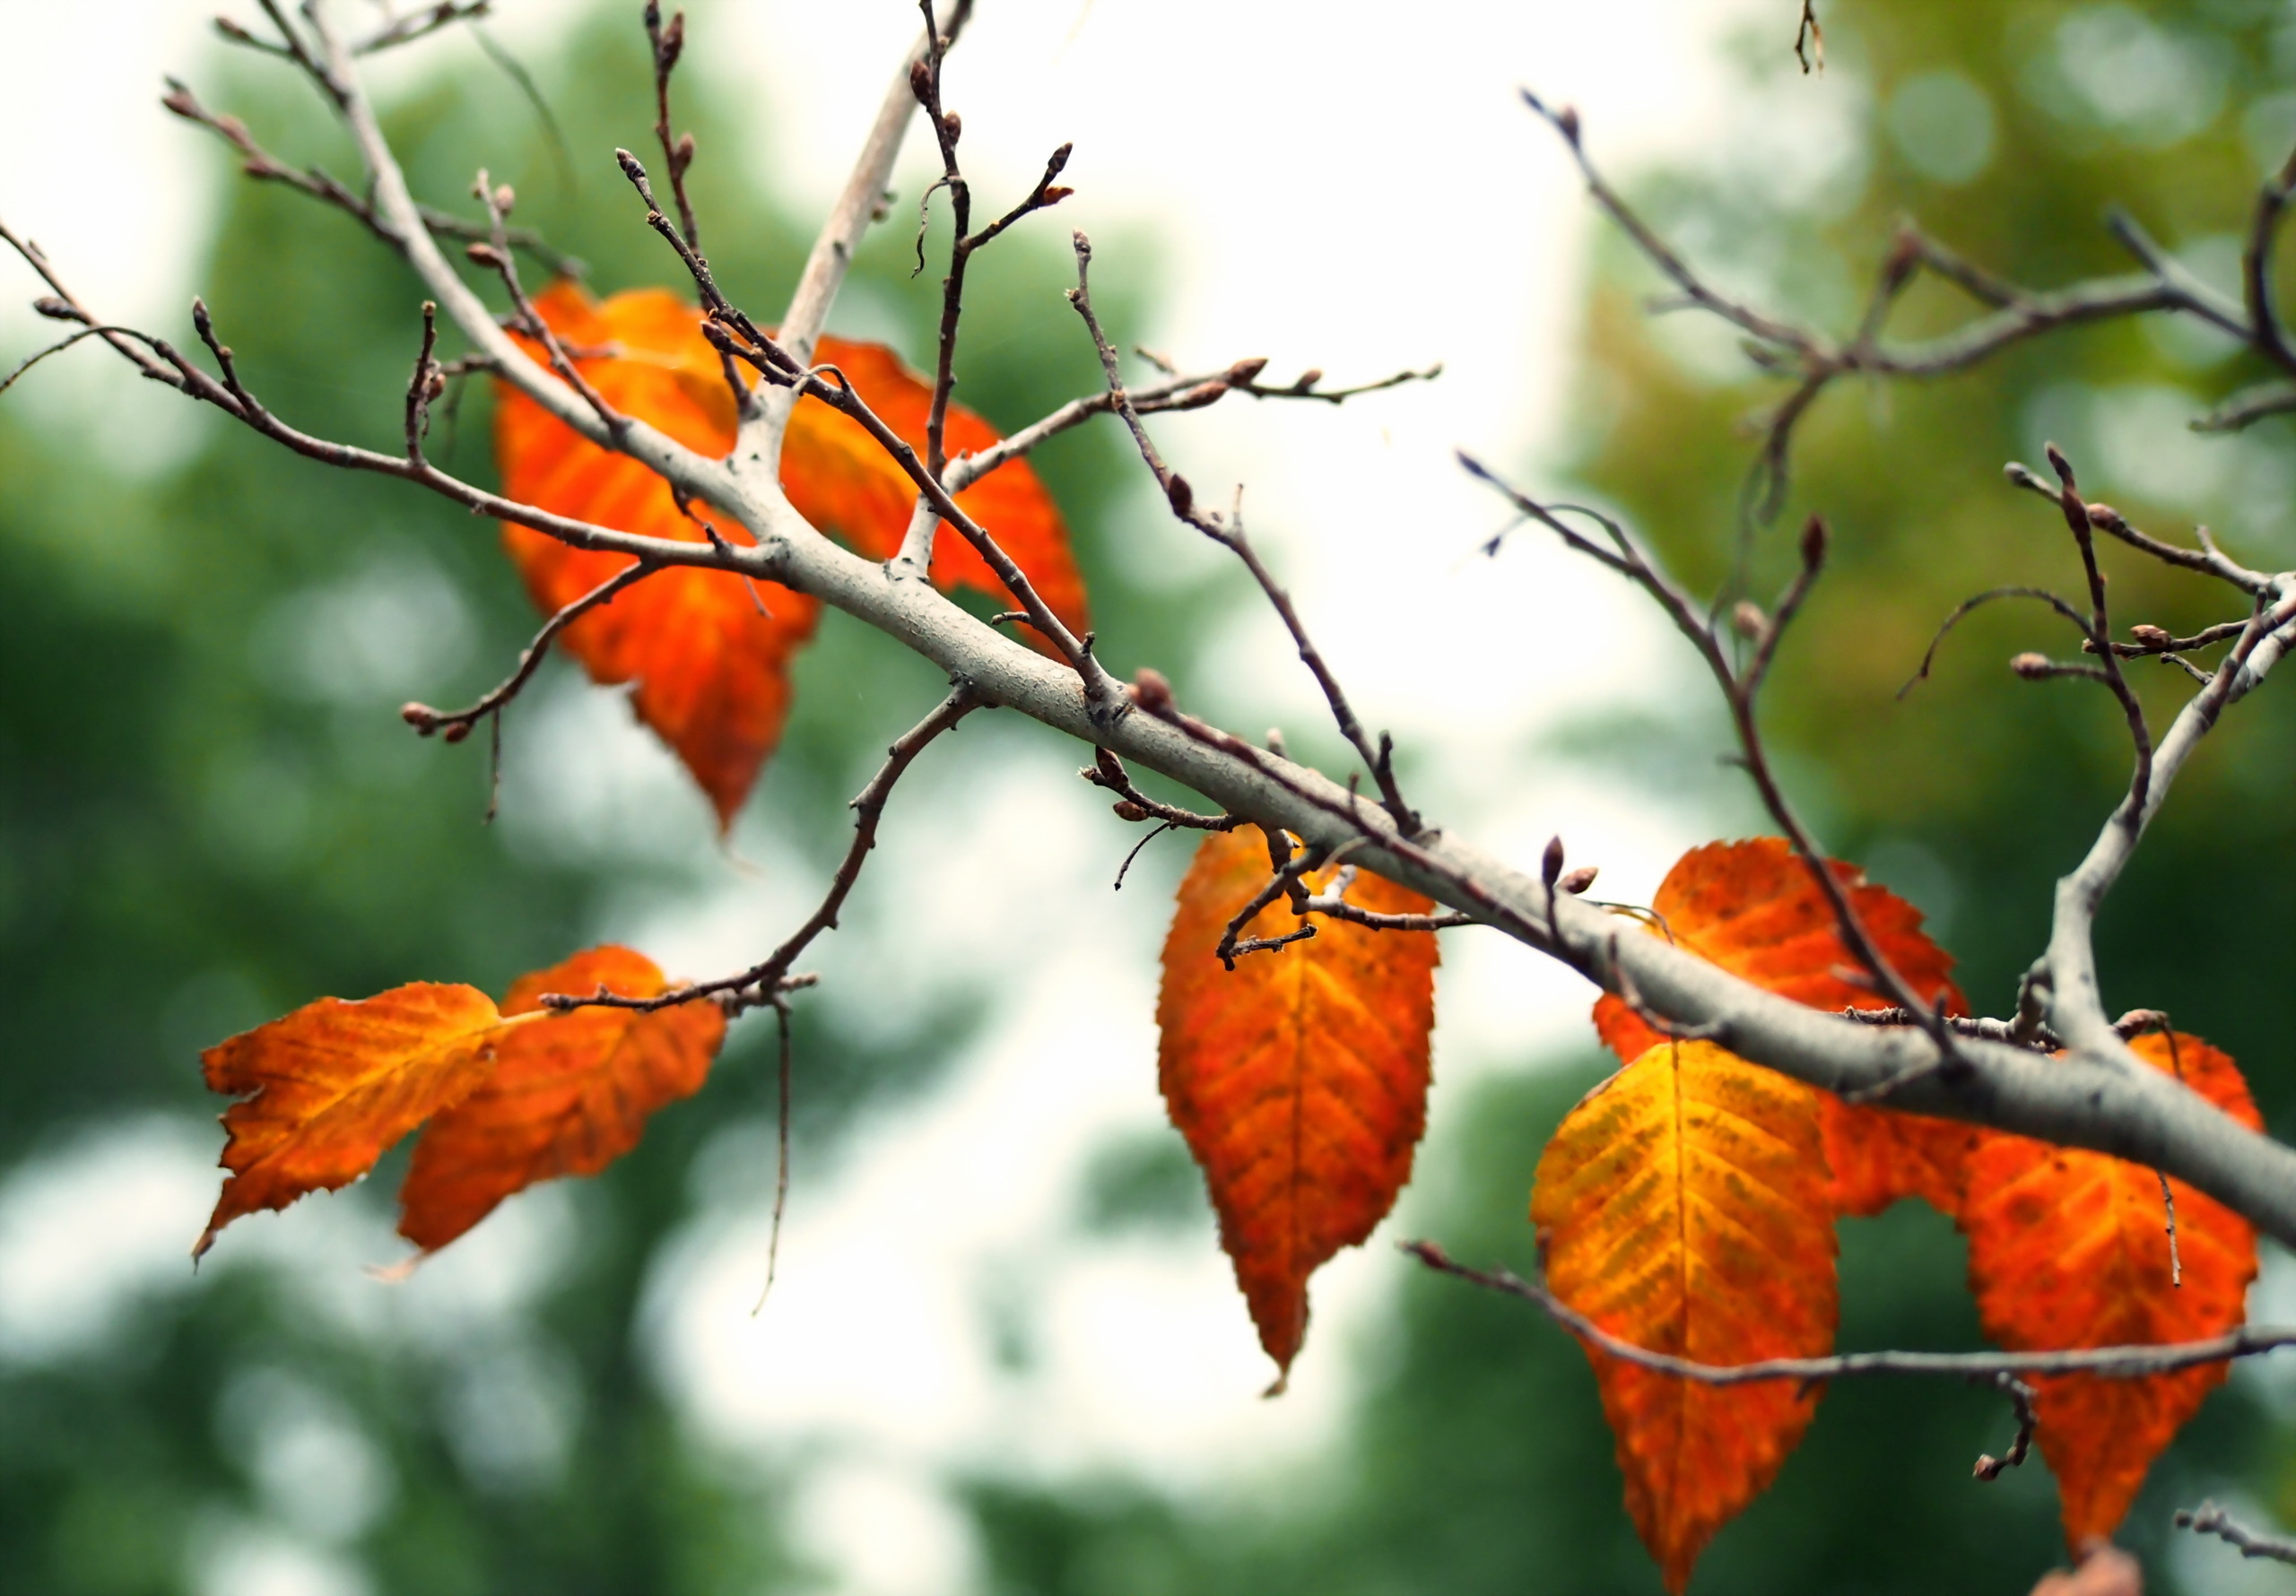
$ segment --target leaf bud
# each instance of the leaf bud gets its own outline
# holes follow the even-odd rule
[[[2010,662],[2011,670],[2021,678],[2028,680],[2041,680],[2052,673],[2051,662],[2044,655],[2038,653],[2025,652],[2013,656]]]
[[[2165,648],[2173,641],[2172,635],[2164,629],[2147,623],[2142,623],[2130,627],[2130,634],[2139,643],[2152,648]]]
[[[1193,489],[1183,476],[1174,473],[1170,477],[1167,490],[1169,502],[1175,516],[1183,518],[1189,516],[1193,504]]]
[[[443,740],[449,744],[458,743],[467,737],[474,723],[466,720],[457,720],[446,726]]]
[[[1748,600],[1741,600],[1734,606],[1731,615],[1732,628],[1739,636],[1749,640],[1759,638],[1768,627],[1768,619],[1759,606]]]
[[[2073,466],[2065,453],[2054,441],[2045,443],[2045,451],[2048,463],[2063,485],[2069,489],[2078,489]]]
[[[491,245],[483,241],[474,241],[467,246],[465,252],[468,258],[475,264],[496,270],[501,269],[506,264],[503,256]]]
[[[1301,373],[1293,385],[1295,392],[1305,393],[1313,389],[1322,379],[1325,374],[1320,369],[1311,368]]]
[[[506,218],[515,209],[516,195],[513,186],[506,183],[496,186],[493,195],[493,204],[496,211]]]
[[[409,701],[401,707],[400,716],[404,722],[416,729],[422,735],[428,736],[436,732],[443,717],[439,712],[430,707],[417,701]]]
[[[1561,891],[1575,896],[1582,895],[1591,888],[1599,872],[1599,867],[1588,865],[1572,869],[1561,877],[1557,884]]]
[[[1129,690],[1134,703],[1152,715],[1161,715],[1170,711],[1174,706],[1172,690],[1168,679],[1152,668],[1142,667],[1137,672]]]
[[[1265,357],[1255,357],[1241,360],[1234,363],[1224,375],[1224,382],[1231,386],[1244,386],[1255,381],[1269,363]]]
[[[84,320],[83,315],[66,301],[54,296],[43,296],[34,300],[31,307],[37,314],[50,319],[77,323]]]
[[[961,116],[952,109],[942,116],[942,124],[948,143],[953,146],[961,138],[962,127]]]
[[[696,145],[694,136],[690,131],[680,136],[674,147],[673,160],[674,170],[681,174],[690,166],[695,156]]]
[[[1562,872],[1565,857],[1564,845],[1561,837],[1557,835],[1551,837],[1543,853],[1541,872],[1543,883],[1551,889],[1555,887]]]
[[[1829,538],[1828,528],[1822,517],[1813,513],[1805,524],[1800,542],[1800,554],[1805,568],[1814,570],[1822,564],[1827,550]]]
[[[1554,121],[1567,140],[1575,146],[1578,143],[1580,135],[1580,120],[1575,107],[1564,106],[1555,113]]]
[[[920,58],[911,63],[909,77],[912,92],[920,103],[927,102],[932,91],[932,69],[927,59]]]
[[[1113,812],[1120,819],[1132,822],[1143,821],[1148,818],[1148,811],[1136,802],[1128,799],[1116,801],[1112,807]]]

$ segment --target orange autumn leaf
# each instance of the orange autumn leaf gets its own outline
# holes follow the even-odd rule
[[[1670,871],[1651,904],[1662,921],[1656,933],[1766,990],[1822,1010],[1883,1008],[1888,1001],[1843,976],[1857,963],[1842,944],[1832,910],[1803,863],[1781,838],[1763,837],[1692,848]],[[1948,1215],[1957,1210],[1961,1163],[1972,1132],[1954,1122],[1848,1105],[1827,1094],[1820,1106],[1837,1210],[1852,1214],[1876,1214],[1904,1195],[1920,1195]],[[1895,970],[1919,994],[1944,993],[1946,1012],[1966,1014],[1966,1004],[1949,977],[1953,960],[1923,933],[1920,912],[1846,863],[1830,861],[1830,867],[1848,888],[1860,923]],[[1606,993],[1595,1005],[1595,1021],[1603,1040],[1623,1060],[1634,1060],[1663,1038],[1619,999]]]
[[[599,683],[636,682],[632,707],[678,753],[728,825],[778,740],[790,707],[788,664],[815,627],[818,602],[770,583],[750,584],[722,572],[676,569],[659,572],[568,628],[565,644]],[[596,302],[575,282],[559,282],[535,299],[536,308],[605,401],[706,455],[724,455],[733,445],[736,418],[717,353],[700,334],[700,315],[665,290],[634,290]],[[556,513],[652,536],[700,543],[708,534],[679,509],[666,485],[634,461],[585,441],[507,385],[498,385],[496,444],[505,494]],[[888,558],[900,545],[916,495],[908,479],[857,424],[811,398],[797,405],[784,447],[783,485],[799,513],[873,558]],[[969,512],[990,528],[1064,619],[1081,632],[1087,625],[1083,592],[1057,511],[1026,463],[1014,461],[958,497]],[[625,556],[575,550],[531,529],[506,526],[505,542],[539,610],[554,612],[631,563]],[[866,402],[920,449],[930,389],[882,347],[823,338],[816,357],[840,367]],[[944,527],[932,573],[941,586],[976,586],[1004,604],[1012,600],[970,545]],[[971,412],[952,405],[947,428],[952,448],[978,449],[996,440],[996,432]],[[693,507],[732,543],[752,542],[738,523],[702,504]]]
[[[1265,1351],[1286,1374],[1305,1337],[1309,1276],[1343,1246],[1361,1244],[1390,1209],[1409,1172],[1424,1122],[1437,947],[1432,932],[1378,931],[1322,918],[1312,939],[1239,958],[1231,972],[1213,955],[1226,924],[1267,879],[1271,866],[1262,833],[1250,828],[1207,837],[1182,882],[1162,960],[1160,1078],[1171,1118],[1205,1173],[1222,1237]],[[1376,913],[1428,913],[1428,899],[1368,874],[1351,888],[1350,901]],[[1255,917],[1248,934],[1268,937],[1293,928],[1282,899]],[[1315,890],[1327,888],[1330,872],[1309,878]]]
[[[2187,1340],[2218,1335],[2244,1322],[2246,1288],[2257,1271],[2256,1237],[2248,1221],[2181,1181],[2172,1179],[2183,1283],[2173,1285],[2160,1178],[2154,1171],[2086,1149],[2061,1148],[1987,1130],[1970,1158],[1961,1224],[1968,1236],[1970,1279],[1987,1335],[2012,1350],[2044,1350]],[[2035,1377],[2038,1441],[2057,1480],[2068,1545],[2110,1534],[2125,1515],[2152,1462],[2228,1372],[2222,1363],[2132,1380],[2073,1375]],[[2248,1128],[2263,1128],[2244,1080],[2229,1056],[2195,1037],[2179,1035],[2172,1055],[2169,1038],[2149,1035],[2131,1045],[2149,1064],[2179,1073],[2187,1084]]]
[[[382,1154],[422,1121],[474,1089],[490,1071],[502,1019],[491,1000],[469,986],[417,983],[358,1002],[324,998],[279,1019],[225,1041],[202,1054],[205,1080],[212,1091],[242,1097],[222,1116],[229,1139],[221,1162],[230,1172],[193,1256],[204,1254],[222,1227],[243,1214],[285,1207],[310,1191],[339,1188],[364,1175]]]
[[[1658,1044],[1574,1107],[1548,1145],[1538,1167],[1532,1206],[1550,1288],[1610,1334],[1651,1350],[1717,1365],[1829,1353],[1837,1316],[1835,1241],[1816,1089],[1746,1063],[1709,1043]],[[1588,1348],[1634,1523],[1671,1591],[1680,1593],[1709,1539],[1771,1482],[1813,1414],[1818,1393],[1783,1381],[1718,1388],[1645,1369]]]
[[[418,1141],[402,1193],[400,1234],[428,1252],[441,1248],[475,1225],[504,1198],[543,1179],[596,1173],[635,1147],[654,1111],[700,1089],[723,1040],[726,1021],[716,1004],[699,1001],[648,1013],[614,1008],[585,1008],[547,1017],[503,1035],[491,1074],[474,1090],[432,1118]],[[628,949],[609,945],[587,950],[551,968],[519,977],[501,1006],[506,1016],[536,1014],[545,993],[588,994],[602,987],[622,996],[650,998],[665,991],[665,978],[651,961]]]
[[[632,708],[674,750],[711,801],[722,827],[728,826],[779,738],[791,705],[788,663],[814,630],[819,602],[773,583],[749,583],[727,573],[674,568],[658,572],[571,623],[563,644],[599,684],[633,682]],[[713,456],[728,453],[734,438],[731,403],[693,312],[664,291],[629,292],[596,305],[578,284],[559,282],[537,299],[536,308],[569,351],[615,349],[616,355],[577,360],[578,368],[611,406],[646,421],[686,447]],[[507,384],[499,384],[495,438],[504,495],[552,512],[651,537],[706,542],[704,528],[680,510],[666,483],[636,461],[586,441]],[[551,614],[597,587],[633,562],[619,553],[578,550],[530,528],[505,524],[503,541],[538,610]],[[735,521],[703,504],[693,509],[737,546],[754,542]],[[706,373],[694,370],[694,344],[708,360]]]

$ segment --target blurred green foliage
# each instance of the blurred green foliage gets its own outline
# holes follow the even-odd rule
[[[176,467],[142,477],[14,405],[1,405],[0,950],[11,967],[11,1068],[0,1073],[0,1161],[25,1169],[138,1116],[207,1115],[196,1049],[323,992],[361,993],[420,976],[504,984],[563,952],[617,893],[691,883],[685,857],[539,849],[480,825],[483,752],[418,742],[393,717],[400,698],[457,701],[492,681],[533,624],[488,528],[393,485],[338,476],[211,423]],[[579,1236],[507,1323],[479,1337],[410,1334],[323,1307],[293,1267],[222,1251],[195,1289],[144,1297],[84,1344],[0,1364],[0,1589],[102,1596],[182,1591],[219,1533],[288,1520],[389,1592],[720,1592],[810,1584],[777,1527],[790,1479],[715,1455],[682,1429],[641,1364],[639,1306],[663,1242],[691,1212],[690,1165],[712,1124],[754,1111],[762,1037],[748,1030],[700,1099],[662,1115],[633,1158],[561,1196]],[[2181,421],[2255,372],[2187,333],[2123,325],[2052,337],[1949,382],[1834,391],[1804,427],[1787,514],[1751,540],[1752,591],[1776,584],[1803,513],[1832,520],[1835,563],[1788,649],[1768,712],[1783,758],[1829,843],[1929,909],[1981,1009],[2000,1011],[2042,932],[2050,880],[2077,856],[2123,779],[2117,719],[2075,683],[2019,684],[1999,663],[2022,647],[2067,648],[2036,611],[1980,615],[1906,703],[1893,696],[1945,611],[1980,586],[2074,579],[2052,516],[2000,485],[1999,462],[2063,441],[2092,489],[2163,532],[2206,517],[2237,554],[2284,564],[2296,540],[2288,424],[2196,443]],[[1735,290],[1842,331],[1903,211],[1991,268],[2037,287],[2126,267],[2099,221],[2115,201],[2220,283],[2257,177],[2296,135],[2296,30],[2279,4],[2085,4],[2008,0],[1926,5],[1825,5],[1832,72],[1804,81],[1785,53],[1785,10],[1751,38],[1736,118],[1702,161],[1634,180],[1653,220]],[[1656,1591],[1623,1512],[1592,1383],[1576,1347],[1515,1305],[1416,1276],[1363,1360],[1361,1398],[1335,1448],[1293,1475],[1199,1503],[1134,1480],[978,1473],[964,1481],[990,1589],[1013,1596]],[[1715,1543],[1694,1587],[1706,1592],[2023,1591],[2057,1553],[2053,1498],[2039,1461],[1987,1488],[1963,1470],[2008,1434],[1999,1400],[1960,1388],[1852,1383],[1834,1391],[1777,1487]],[[2240,1056],[2276,1129],[2296,1122],[2267,1001],[2288,979],[2280,940],[2207,924],[2196,906],[2285,898],[2296,711],[2270,691],[2244,706],[2193,769],[2104,922],[2100,953],[2115,999],[2163,1008]],[[563,151],[479,51],[451,36],[387,119],[420,195],[450,204],[481,155],[519,191],[518,219],[586,259],[601,292],[675,275],[599,150],[645,146],[652,113],[639,31],[620,8],[531,65],[566,134]],[[1613,242],[1589,309],[1576,477],[1623,510],[1688,580],[1728,580],[1749,446],[1740,420],[1775,397],[1709,330],[1640,314],[1652,273]],[[257,392],[309,431],[389,445],[419,289],[352,222],[274,188],[233,185],[201,283]],[[799,669],[798,716],[755,806],[823,860],[842,844],[841,805],[883,742],[933,699],[931,672],[833,613]],[[1426,1158],[1409,1222],[1468,1257],[1529,1262],[1524,1198],[1544,1139],[1601,1067],[1590,1057],[1486,1086]],[[977,276],[963,397],[1009,425],[1097,382],[1062,304],[1062,252],[1022,240]],[[1844,1345],[1975,1345],[1957,1238],[1923,1209],[1844,1227]],[[1116,665],[1184,664],[1217,593],[1143,593],[1107,555],[1123,455],[1109,432],[1083,429],[1039,461],[1073,524]],[[698,204],[718,276],[744,303],[774,305],[793,280],[806,230],[747,178],[730,113],[687,88]],[[2230,1484],[2296,1518],[2290,1437],[2237,1382],[2164,1460],[2128,1527],[2161,1590],[2167,1507]],[[878,1095],[928,1080],[969,1018],[952,1014],[928,1047],[874,1045],[801,1011],[809,1149]],[[1162,1143],[1112,1147],[1087,1179],[1088,1227],[1212,1235],[1205,1204]],[[1718,717],[1670,705],[1576,740],[1682,792],[1724,792]],[[201,87],[290,157],[355,164],[300,87],[239,62]],[[864,250],[852,308],[921,352],[934,297],[892,227]],[[281,1437],[319,1436],[367,1503],[315,1531],[291,1506],[295,1453]],[[2115,558],[2122,616],[2183,628],[2222,614],[2219,595]],[[456,467],[483,476],[488,398],[474,386],[433,439]],[[480,1428],[525,1401],[562,1438],[521,1459]],[[1909,295],[1894,325],[1938,329],[1967,313],[1934,284]],[[376,1189],[332,1201],[373,1216]]]

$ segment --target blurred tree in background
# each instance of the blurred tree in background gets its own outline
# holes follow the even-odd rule
[[[210,1114],[196,1049],[305,999],[454,971],[498,992],[633,889],[669,890],[718,863],[695,797],[687,852],[544,844],[509,820],[483,828],[483,751],[418,742],[392,713],[408,696],[455,701],[491,683],[532,624],[490,527],[396,486],[321,472],[248,435],[205,424],[181,464],[144,478],[0,405],[0,950],[10,960],[12,1069],[0,1075],[0,1157],[14,1167]],[[0,1589],[93,1596],[173,1592],[267,1536],[364,1571],[378,1593],[720,1592],[813,1583],[775,1530],[788,1481],[718,1456],[685,1432],[643,1368],[639,1308],[660,1245],[691,1210],[687,1168],[710,1125],[755,1110],[766,1063],[753,1020],[701,1098],[660,1115],[639,1151],[597,1180],[522,1200],[525,1252],[445,1322],[330,1297],[282,1255],[225,1249],[194,1291],[145,1295],[82,1339],[0,1357]],[[1828,844],[1927,908],[1980,1011],[2001,1011],[2046,928],[2048,885],[2083,850],[2122,780],[2118,722],[2075,684],[2016,682],[2008,654],[2063,644],[2036,611],[1979,615],[1902,705],[1893,697],[1946,611],[1981,586],[2069,578],[2048,512],[2002,486],[1997,465],[2055,437],[2099,490],[2147,525],[2206,520],[2254,563],[2296,559],[2289,424],[2197,440],[2184,422],[2253,373],[2190,328],[2129,325],[2052,336],[1948,382],[1834,390],[1804,427],[1783,526],[1822,510],[1838,552],[1769,698],[1775,738]],[[1805,83],[1772,16],[1750,40],[1740,117],[1705,161],[1636,184],[1661,228],[1733,287],[1796,317],[1847,328],[1903,213],[1993,270],[2038,288],[2127,267],[2100,219],[2121,202],[2196,271],[2226,285],[2255,183],[2296,135],[2296,27],[2279,4],[1863,4],[1825,7],[1831,76]],[[1517,1305],[1411,1275],[1341,1443],[1312,1468],[1205,1505],[1127,1479],[966,1479],[990,1589],[1013,1596],[1652,1591],[1579,1349]],[[1720,1537],[1698,1576],[1703,1592],[2023,1591],[2059,1551],[2040,1462],[1983,1487],[1963,1470],[2008,1434],[1998,1398],[1925,1383],[1839,1387],[1775,1488]],[[2288,894],[2296,709],[2267,693],[2196,765],[2100,930],[2106,981],[2234,1052],[2275,1131],[2296,1124],[2296,1090],[2265,1019],[2289,974],[2283,948],[2202,935],[2167,905]],[[519,219],[587,260],[600,291],[669,280],[665,258],[597,151],[643,143],[652,115],[641,37],[621,5],[532,66],[563,141],[472,45],[394,103],[389,131],[426,199],[460,195],[474,151],[519,190]],[[1575,471],[1698,582],[1726,584],[1740,542],[1746,414],[1776,399],[1714,327],[1642,315],[1650,273],[1612,242],[1590,307]],[[202,284],[257,386],[314,432],[387,441],[412,347],[413,279],[346,219],[275,189],[234,182]],[[750,815],[822,859],[843,842],[841,802],[935,685],[928,667],[831,613],[798,668],[797,716]],[[1586,1056],[1488,1086],[1450,1144],[1430,1148],[1405,1223],[1475,1259],[1529,1259],[1523,1203],[1546,1134],[1604,1066]],[[1061,253],[1025,244],[975,278],[963,398],[1009,426],[1099,382],[1063,304]],[[1957,1237],[1936,1215],[1905,1206],[1843,1227],[1843,1345],[1976,1346]],[[1182,664],[1205,628],[1205,594],[1141,591],[1105,553],[1114,501],[1131,476],[1112,432],[1082,429],[1037,456],[1074,531],[1115,666]],[[2257,1378],[2221,1392],[2159,1468],[2126,1531],[2164,1590],[2167,1507],[2230,1488],[2296,1520],[2296,1460]],[[732,158],[731,116],[686,84],[700,204],[719,278],[752,304],[786,297],[807,236]],[[801,1011],[808,1156],[872,1097],[924,1080],[961,1036],[964,1014],[898,1048],[840,1034],[829,1010]],[[1576,733],[1569,743],[1744,815],[1702,687],[1685,673],[1678,713]],[[1089,1223],[1211,1227],[1176,1138],[1101,1182]],[[919,354],[935,302],[897,226],[874,235],[854,289]],[[352,166],[331,126],[270,75],[241,74],[226,100],[284,152]],[[2198,625],[2196,593],[2133,562],[2113,567],[2124,618]],[[489,398],[474,385],[437,446],[458,470],[483,475]],[[332,1200],[358,1244],[385,1254],[384,1183]],[[1900,328],[1945,327],[1966,310],[1930,283],[1900,307]],[[1758,596],[1792,558],[1770,525],[1745,543]],[[2177,1566],[2225,1570],[2232,1554],[2203,1547]],[[510,714],[512,751],[541,710]]]

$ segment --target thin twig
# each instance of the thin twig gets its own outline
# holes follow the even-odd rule
[[[2246,1526],[2212,1501],[2205,1500],[2196,1508],[2176,1510],[2171,1518],[2176,1527],[2219,1538],[2238,1549],[2244,1558],[2272,1560],[2296,1565],[2296,1540],[2262,1534]]]

